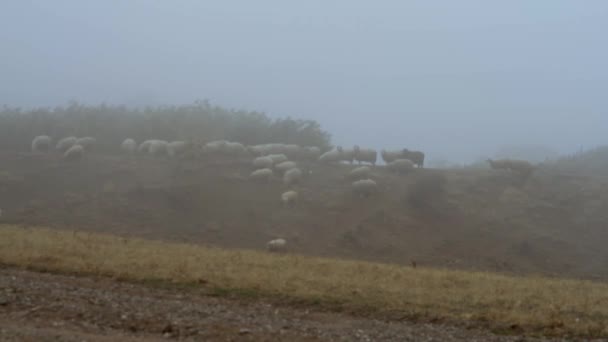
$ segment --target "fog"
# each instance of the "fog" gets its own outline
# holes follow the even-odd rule
[[[580,2],[549,0],[527,1],[316,1],[135,1],[115,0],[93,1],[40,1],[4,0],[0,7],[0,104],[29,107],[65,104],[71,100],[92,104],[105,103],[134,105],[183,104],[208,98],[212,103],[233,108],[263,111],[274,117],[285,116],[316,119],[332,134],[334,144],[368,146],[378,148],[407,147],[426,151],[429,159],[445,158],[455,161],[469,161],[507,146],[542,146],[565,153],[608,143],[608,124],[606,86],[608,79],[606,33],[608,29],[608,2],[601,0]]]

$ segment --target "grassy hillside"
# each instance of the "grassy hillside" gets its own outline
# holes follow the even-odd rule
[[[347,258],[409,265],[413,261],[426,266],[596,279],[608,279],[608,271],[604,266],[608,256],[603,242],[608,240],[605,224],[608,220],[608,185],[596,178],[573,178],[541,170],[529,179],[523,180],[507,172],[487,170],[421,170],[402,176],[390,174],[382,166],[375,169],[372,176],[379,183],[380,191],[368,199],[355,197],[345,176],[352,167],[344,165],[301,164],[307,175],[295,189],[300,193],[300,202],[293,208],[282,208],[279,195],[287,189],[278,177],[269,184],[254,183],[246,179],[252,170],[250,158],[208,158],[197,161],[175,161],[114,156],[90,155],[83,163],[65,164],[55,155],[41,155],[0,153],[0,207],[3,211],[2,221],[6,223],[47,226],[55,228],[102,232],[147,238],[200,243],[233,248],[261,249],[271,238],[286,237],[293,251],[309,255]]]
[[[70,232],[36,228],[20,228],[3,224],[0,228],[0,263],[39,270],[115,277],[123,280],[168,282],[206,288],[216,295],[226,294],[271,298],[284,302],[323,306],[335,310],[348,310],[356,313],[382,315],[389,318],[405,318],[427,320],[446,320],[459,323],[468,322],[489,326],[502,331],[535,332],[550,334],[571,334],[587,336],[607,336],[605,323],[608,318],[608,285],[584,281],[562,280],[533,277],[509,277],[486,273],[442,270],[309,257],[291,254],[280,255],[244,250],[232,250],[138,239],[129,239],[99,234]]]

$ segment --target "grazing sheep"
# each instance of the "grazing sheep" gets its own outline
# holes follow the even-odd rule
[[[397,159],[387,164],[387,169],[392,172],[404,174],[409,172],[414,169],[415,165],[413,164],[415,163],[408,159]]]
[[[283,154],[272,154],[267,156],[273,160],[273,164],[278,164],[288,160],[288,158]]]
[[[402,159],[408,159],[412,161],[417,167],[422,168],[424,165],[425,154],[423,152],[410,150],[406,149],[402,149]]]
[[[265,169],[260,169],[256,170],[251,173],[249,178],[252,180],[257,181],[270,182],[270,181],[273,176],[273,172],[272,170],[268,168],[263,168]]]
[[[403,151],[390,151],[382,150],[381,152],[381,156],[384,162],[387,164],[398,159],[402,159],[403,157]]]
[[[169,151],[168,142],[163,140],[153,140],[151,144],[149,146],[149,151],[147,152],[153,156],[164,156],[168,155]]]
[[[494,169],[503,169],[519,173],[526,175],[531,173],[533,171],[534,167],[530,162],[523,160],[504,159],[496,160],[488,159],[490,166]]]
[[[79,145],[72,145],[63,155],[63,159],[67,161],[78,161],[82,159],[84,155],[84,151],[85,151],[83,147]]]
[[[349,162],[351,164],[353,163],[355,156],[355,150],[353,149],[344,149],[340,146],[337,147],[339,148],[337,148],[340,154],[340,160]]]
[[[287,243],[285,239],[279,238],[280,239],[275,239],[268,242],[267,243],[267,250],[271,252],[284,252],[286,249],[286,245]]]
[[[246,152],[245,146],[240,143],[236,142],[226,142],[223,147],[223,152],[228,155],[235,156],[244,155]]]
[[[297,167],[296,163],[292,161],[285,161],[276,165],[275,164],[275,169],[280,172],[283,173],[289,170]]]
[[[259,169],[260,168],[270,168],[272,167],[274,163],[272,158],[265,156],[267,157],[258,157],[253,160],[253,166]]]
[[[148,154],[149,153],[149,149],[152,144],[154,140],[150,139],[151,140],[146,140],[144,141],[138,146],[137,151],[140,153],[144,154]]]
[[[341,154],[339,150],[338,149],[334,149],[326,152],[321,155],[318,159],[319,162],[326,163],[335,163],[340,161],[341,159]]]
[[[203,152],[210,153],[219,153],[223,151],[225,147],[228,142],[224,140],[216,140],[218,141],[213,141],[206,143],[203,147]]]
[[[298,193],[295,191],[292,190],[285,192],[281,195],[281,199],[284,205],[289,207],[295,205],[298,199]]]
[[[361,197],[367,197],[374,193],[377,189],[377,184],[374,180],[370,179],[363,179],[361,180],[355,181],[352,183],[352,187],[355,194],[359,195]]]
[[[356,160],[360,165],[362,162],[366,162],[371,164],[375,166],[377,159],[377,151],[372,149],[361,149],[359,146],[355,145],[354,150],[354,160]]]
[[[313,146],[306,146],[302,148],[300,152],[301,156],[300,157],[301,159],[314,161],[318,159],[321,155],[321,151],[319,147]]]
[[[134,139],[128,138],[124,140],[121,145],[121,150],[128,154],[134,154],[137,149],[137,145]]]
[[[56,148],[58,150],[61,152],[65,152],[66,151],[74,145],[76,144],[77,140],[77,138],[73,136],[69,136],[71,137],[66,137],[62,139],[57,143]]]
[[[290,185],[297,183],[301,180],[303,174],[301,170],[298,168],[292,168],[284,173],[283,180],[285,185],[289,186]]]
[[[31,148],[33,152],[42,153],[46,153],[50,151],[52,140],[49,136],[45,135],[41,135],[35,137],[32,142]]]
[[[350,171],[350,172],[348,176],[351,180],[356,180],[369,178],[369,177],[371,173],[371,168],[367,166],[360,166]]]
[[[167,152],[170,157],[173,157],[178,156],[184,154],[190,147],[192,145],[185,141],[173,141],[167,144]]]
[[[76,140],[75,145],[79,145],[83,147],[86,151],[90,151],[90,150],[96,142],[96,139],[92,137],[81,137]]]

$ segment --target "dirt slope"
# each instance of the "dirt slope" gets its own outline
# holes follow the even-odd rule
[[[260,302],[246,302],[208,297],[199,293],[194,289],[163,289],[115,282],[110,279],[97,279],[44,274],[0,268],[0,341],[160,341],[170,339],[188,341],[533,341],[537,340],[513,336],[498,336],[478,330],[446,326],[439,324],[417,324],[406,322],[388,322],[302,308],[291,308],[276,304]]]
[[[198,161],[175,161],[95,155],[80,163],[66,164],[53,155],[0,154],[0,205],[3,222],[41,225],[59,228],[108,232],[118,234],[244,248],[264,249],[265,242],[276,237],[287,237],[292,251],[306,254],[409,264],[413,261],[420,265],[592,278],[608,278],[608,250],[603,247],[608,238],[608,187],[603,179],[566,175],[540,170],[527,181],[508,173],[486,170],[419,170],[407,176],[390,175],[381,167],[376,168],[373,176],[380,186],[380,192],[365,200],[354,196],[345,177],[351,166],[301,165],[308,175],[297,188],[301,200],[295,208],[283,208],[280,202],[280,194],[287,189],[278,178],[270,184],[254,183],[246,179],[251,170],[250,159],[211,158]]]

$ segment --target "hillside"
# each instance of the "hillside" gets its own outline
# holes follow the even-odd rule
[[[368,199],[354,196],[344,176],[351,167],[347,165],[304,164],[303,168],[310,172],[299,187],[300,201],[295,208],[283,208],[279,196],[285,189],[279,179],[267,184],[254,183],[246,179],[251,170],[250,159],[207,158],[195,161],[162,160],[143,157],[129,158],[121,156],[93,154],[80,163],[64,163],[55,155],[35,155],[27,153],[2,153],[0,157],[0,207],[3,211],[1,222],[64,229],[82,230],[173,241],[183,241],[232,248],[263,249],[267,240],[285,236],[293,253],[405,264],[518,273],[607,279],[608,271],[604,266],[608,260],[606,223],[608,219],[608,185],[605,179],[571,176],[548,168],[539,170],[527,181],[509,173],[489,170],[416,170],[411,175],[400,176],[387,173],[383,167],[377,167],[373,173],[382,190]]]

